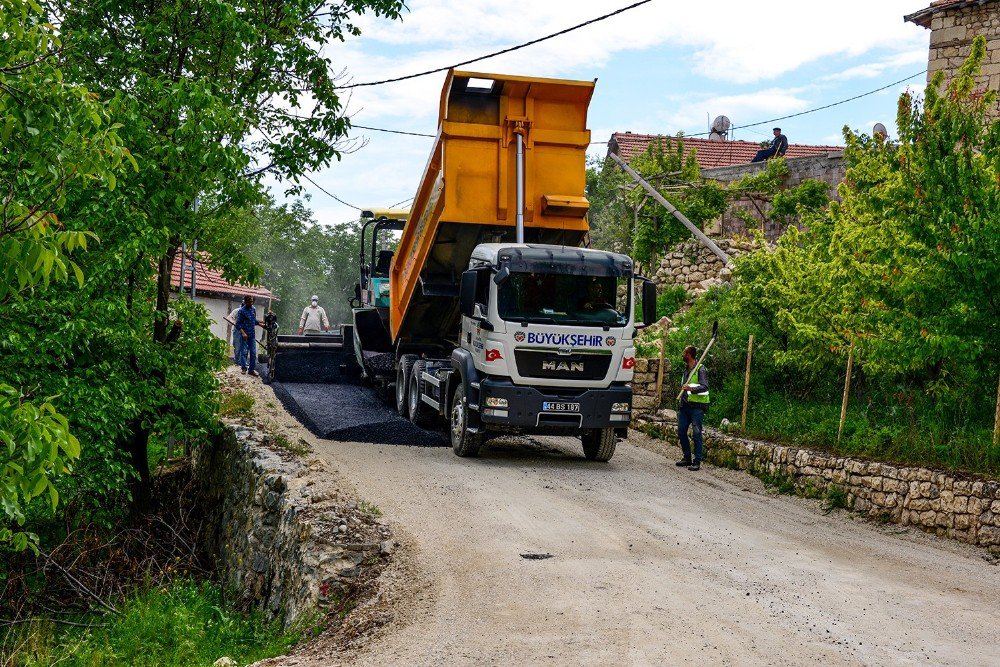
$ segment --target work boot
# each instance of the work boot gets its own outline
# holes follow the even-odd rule
[[[247,370],[246,368],[242,368],[241,370],[241,374],[247,374]]]
[[[691,465],[687,468],[691,471],[696,471],[700,470],[700,463],[699,461],[695,461],[691,463]]]
[[[677,461],[675,465],[679,467],[688,467],[692,465],[692,463],[691,459],[685,458],[678,461]]]
[[[254,377],[258,377],[258,373],[255,371],[249,371],[246,373],[250,376]]]

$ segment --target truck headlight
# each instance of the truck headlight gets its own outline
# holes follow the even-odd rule
[[[508,408],[508,400],[504,398],[496,397],[487,397],[485,403],[486,407],[499,408]]]
[[[629,403],[625,402],[621,402],[612,404],[612,412],[621,413],[626,413],[630,411],[630,407]]]

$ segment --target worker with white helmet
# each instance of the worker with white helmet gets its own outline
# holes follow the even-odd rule
[[[326,311],[318,305],[318,295],[312,295],[310,305],[304,308],[300,321],[298,332],[301,336],[303,332],[310,333],[317,333],[321,331],[330,331],[330,326]]]

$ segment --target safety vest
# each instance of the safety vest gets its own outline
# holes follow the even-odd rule
[[[710,403],[709,392],[707,388],[705,391],[700,393],[688,392],[687,401],[690,403],[701,404],[706,405]],[[697,384],[698,376],[698,372],[701,367],[700,363],[696,365],[687,376],[686,383],[688,384]],[[692,377],[696,381],[693,383],[691,381]]]

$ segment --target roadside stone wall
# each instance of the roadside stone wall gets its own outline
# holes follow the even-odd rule
[[[660,260],[658,268],[652,278],[661,293],[664,288],[680,285],[691,295],[699,294],[715,286],[731,280],[731,269],[723,266],[722,260],[697,240],[688,240],[677,245]],[[720,248],[733,258],[754,248],[750,242],[735,241],[726,239],[713,239]]]
[[[713,429],[704,429],[706,460],[714,464],[748,471],[758,475],[783,476],[789,479],[800,494],[815,497],[828,495],[834,487],[842,491],[848,508],[872,518],[916,527],[940,536],[1000,551],[1000,482],[966,474],[932,470],[927,468],[897,465],[834,455],[825,452],[735,437]],[[662,409],[633,415],[633,428],[657,427],[658,435],[676,444],[676,415],[673,410]]]
[[[287,627],[311,612],[337,609],[367,566],[392,550],[388,527],[359,511],[358,503],[329,488],[329,472],[317,461],[306,463],[296,456],[268,446],[268,437],[257,430],[231,423],[217,443],[195,450],[194,475],[203,499],[207,529],[203,531],[203,545],[215,563],[224,585],[247,608],[259,608],[268,619],[281,618]]]
[[[771,206],[768,202],[745,197],[732,203],[708,233],[726,238],[748,235],[747,223],[743,216],[747,216],[756,221],[754,227],[759,230],[762,225],[766,241],[774,244],[788,226],[778,221],[764,219]],[[842,150],[825,154],[785,159],[789,173],[783,180],[782,189],[792,188],[807,180],[817,180],[828,184],[828,195],[833,199],[839,199],[837,188],[845,177],[846,169]],[[743,177],[766,169],[766,162],[760,162],[701,170],[701,178],[728,184]]]
[[[659,359],[636,358],[632,384],[633,396],[633,414],[644,414],[657,409],[657,377],[659,369]],[[665,360],[665,372],[669,372],[669,361]],[[664,377],[664,385],[666,382],[666,377]]]

